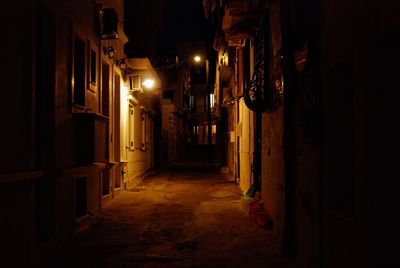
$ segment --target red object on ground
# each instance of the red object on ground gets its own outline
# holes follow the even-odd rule
[[[262,202],[257,199],[256,199],[250,203],[249,208],[249,216],[252,221],[261,227],[265,228],[272,229],[272,220],[265,210]]]

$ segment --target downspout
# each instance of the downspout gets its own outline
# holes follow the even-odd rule
[[[292,34],[289,24],[290,15],[289,14],[288,0],[282,0],[280,3],[280,16],[282,43],[281,53],[283,74],[284,87],[283,126],[283,153],[284,175],[284,186],[285,214],[283,232],[282,251],[284,255],[289,256],[295,255],[297,242],[296,239],[296,230],[295,188],[294,157],[294,125],[293,116],[294,102],[293,93],[295,85],[294,75],[295,73],[294,56],[292,44],[291,40]]]

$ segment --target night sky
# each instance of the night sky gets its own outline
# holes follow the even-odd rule
[[[172,56],[176,54],[176,46],[177,42],[191,40],[204,39],[206,34],[206,27],[203,9],[201,0],[147,0],[145,1],[125,0],[125,31],[130,41],[125,47],[125,51],[128,57],[148,57],[152,60],[160,56]],[[143,10],[147,12],[137,12]]]

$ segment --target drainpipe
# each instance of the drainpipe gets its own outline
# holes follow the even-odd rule
[[[295,187],[294,156],[294,126],[293,115],[294,103],[293,92],[295,85],[294,75],[295,75],[294,55],[291,41],[292,33],[289,24],[290,17],[289,12],[288,1],[282,0],[280,8],[282,44],[281,55],[282,59],[283,79],[285,84],[284,93],[284,110],[283,149],[284,173],[284,184],[285,214],[283,232],[283,237],[282,250],[284,255],[288,256],[292,256],[295,254],[297,241],[296,240],[296,220]]]

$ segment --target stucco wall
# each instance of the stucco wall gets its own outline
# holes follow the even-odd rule
[[[275,111],[262,114],[262,157],[261,155],[262,167],[261,181],[262,187],[262,199],[264,200],[265,208],[272,218],[274,226],[274,232],[278,235],[282,234],[284,223],[284,190],[285,186],[284,181],[283,143],[283,107],[281,106]]]
[[[253,122],[252,118],[253,114],[246,106],[243,99],[239,103],[240,107],[238,135],[240,136],[240,187],[243,192],[245,192],[249,189],[251,185],[253,180],[252,175],[251,168],[253,157],[253,149],[252,145],[253,137]]]
[[[24,1],[13,1],[7,5],[7,9],[1,17],[1,25],[4,25],[4,35],[10,41],[2,42],[1,48],[5,52],[2,56],[2,66],[6,67],[1,71],[1,85],[2,93],[0,99],[0,110],[2,118],[0,137],[3,142],[0,168],[0,172],[3,173],[34,169],[35,164],[34,127],[34,120],[32,110],[34,101],[32,65],[34,61],[33,53],[36,13],[35,15],[36,6],[33,1],[28,3]]]
[[[326,0],[322,3],[321,22],[325,30],[321,32],[321,76],[323,80],[322,89],[324,122],[329,121],[324,127],[322,163],[323,215],[323,267],[333,267],[339,264],[343,267],[361,266],[380,267],[400,266],[396,247],[392,246],[398,244],[398,230],[399,222],[393,213],[399,209],[397,203],[399,170],[398,165],[399,131],[395,126],[398,119],[398,63],[400,58],[398,37],[400,30],[399,4],[395,1],[363,1],[362,5],[355,3],[349,4],[345,10],[338,1]],[[352,188],[347,204],[352,212],[346,217],[342,217],[331,205],[332,198],[341,196],[341,186],[347,181],[351,182]],[[343,118],[351,118],[352,122],[350,130],[339,132]],[[329,100],[333,97],[340,98],[341,106],[336,106]],[[343,167],[343,161],[350,162],[351,166]],[[335,174],[331,169],[340,169]],[[351,147],[344,145],[350,143]]]

